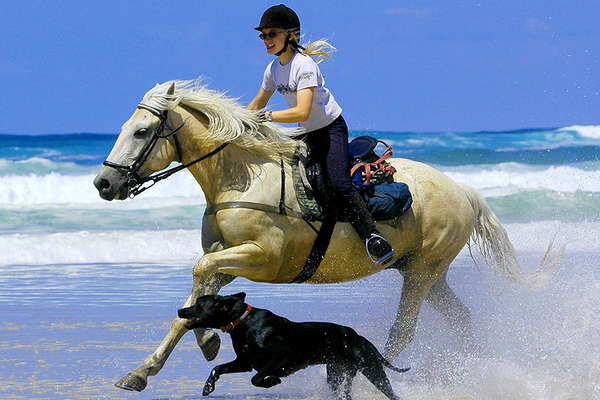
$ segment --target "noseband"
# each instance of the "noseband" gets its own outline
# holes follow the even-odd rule
[[[137,108],[147,110],[160,119],[159,125],[152,133],[150,140],[146,143],[133,163],[129,166],[115,163],[107,160],[103,162],[103,165],[119,170],[124,170],[127,175],[127,183],[129,190],[129,197],[132,198],[153,186],[157,182],[170,176],[175,173],[207,158],[217,153],[227,146],[227,142],[222,144],[214,150],[192,161],[153,175],[146,177],[139,177],[139,171],[145,162],[159,139],[163,138],[167,139],[173,137],[178,156],[179,163],[183,163],[182,159],[181,148],[176,133],[184,126],[183,122],[179,127],[175,129],[170,128],[166,123],[168,110],[162,111],[142,103],[140,103]],[[142,186],[146,183],[151,181],[152,183],[146,186]],[[165,130],[170,132],[165,134]]]

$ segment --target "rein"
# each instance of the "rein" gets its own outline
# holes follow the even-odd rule
[[[140,103],[137,108],[147,110],[160,119],[160,124],[154,132],[150,140],[142,149],[135,161],[129,166],[111,162],[107,160],[103,162],[103,165],[120,170],[125,170],[127,174],[127,184],[130,190],[129,197],[133,198],[153,186],[159,181],[167,178],[177,172],[212,156],[225,148],[229,143],[224,143],[210,152],[192,161],[143,178],[139,176],[138,172],[146,161],[149,155],[159,139],[163,138],[167,139],[173,137],[178,155],[179,162],[182,162],[181,148],[176,134],[186,123],[182,123],[178,128],[174,129],[170,128],[166,123],[167,117],[167,111],[161,111],[153,107]],[[162,134],[165,130],[171,131],[168,134]],[[149,181],[153,182],[146,186],[142,186]]]

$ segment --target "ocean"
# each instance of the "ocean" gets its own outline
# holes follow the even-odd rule
[[[193,264],[202,254],[199,237],[206,199],[189,172],[180,172],[132,200],[108,202],[101,200],[92,182],[116,139],[116,135],[79,133],[59,135],[0,135],[0,383],[0,398],[115,399],[198,399],[211,367],[234,358],[229,339],[223,334],[223,348],[216,361],[205,362],[191,334],[185,336],[158,375],[150,378],[148,388],[142,393],[125,392],[111,386],[155,349],[191,289]],[[492,276],[479,256],[477,268],[464,249],[450,268],[449,283],[472,312],[481,353],[468,355],[459,352],[457,339],[430,308],[423,306],[415,339],[394,364],[413,368],[403,375],[387,371],[397,395],[412,399],[600,399],[600,194],[600,126],[572,126],[564,128],[469,132],[351,132],[351,136],[372,135],[394,146],[394,155],[429,163],[455,180],[478,189],[505,226],[526,271],[534,271],[550,241],[567,248],[548,288],[533,293]],[[402,279],[396,271],[387,271],[364,280],[340,285],[267,285],[238,279],[224,289],[222,293],[247,292],[249,303],[296,320],[327,320],[352,326],[382,349],[397,306]],[[250,385],[250,373],[221,377],[212,399],[328,399],[324,368],[312,367],[284,380],[282,385],[263,390]],[[354,399],[384,398],[363,377],[356,378],[353,391]]]

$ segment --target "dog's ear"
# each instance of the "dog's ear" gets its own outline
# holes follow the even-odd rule
[[[242,292],[241,292],[234,294],[231,296],[239,298],[243,303],[245,301],[246,293]]]

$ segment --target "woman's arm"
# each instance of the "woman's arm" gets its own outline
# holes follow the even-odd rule
[[[251,110],[260,110],[266,107],[267,104],[271,96],[273,95],[274,91],[270,91],[264,90],[261,86],[258,93],[255,98],[251,101],[247,108]]]
[[[297,106],[288,109],[272,112],[272,120],[276,122],[288,123],[297,122],[303,122],[307,120],[311,111],[314,91],[315,87],[309,87],[297,91]]]

